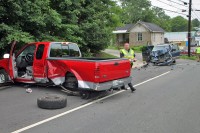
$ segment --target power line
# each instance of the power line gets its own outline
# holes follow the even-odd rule
[[[197,13],[193,11],[193,13],[196,17],[196,18],[200,20],[199,16],[196,14]]]
[[[170,6],[176,8],[180,10],[184,10],[183,9],[179,8],[178,7],[167,3],[160,0],[156,0],[162,3]],[[168,0],[170,1],[172,0]]]
[[[163,10],[175,13],[187,16],[186,14],[175,11],[162,8],[155,6],[153,7],[159,8]]]
[[[166,0],[176,4],[186,7],[188,7],[186,5],[179,3],[175,1],[170,0]]]
[[[184,3],[184,5],[190,4],[189,3],[182,0],[177,0]]]

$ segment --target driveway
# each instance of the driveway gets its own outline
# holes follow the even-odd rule
[[[144,63],[142,59],[142,53],[135,53],[136,57],[134,57],[138,60],[135,62],[134,63],[133,68],[138,68],[144,65]],[[120,57],[120,53],[119,50],[107,49],[105,50],[104,51],[104,52],[115,56]]]

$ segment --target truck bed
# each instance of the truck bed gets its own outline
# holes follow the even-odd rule
[[[123,58],[94,58],[72,57],[73,58],[66,57],[58,58],[52,57],[47,59],[51,67],[52,66],[56,66],[53,68],[60,68],[63,74],[66,71],[71,71],[72,73],[76,73],[78,74],[77,78],[79,79],[77,80],[82,80],[91,82],[100,83],[114,80],[122,78],[129,77],[130,75],[130,63],[127,59]],[[68,68],[70,68],[70,70],[65,70]]]

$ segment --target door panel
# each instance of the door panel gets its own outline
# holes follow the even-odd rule
[[[45,54],[45,45],[43,44],[39,44],[37,47],[37,48],[34,59],[33,66],[33,72],[34,80],[37,82],[43,82],[46,77],[46,61],[44,56]]]
[[[16,40],[15,42],[14,40],[11,46],[10,54],[9,61],[9,74],[12,81],[15,77],[16,79],[17,74],[16,73],[16,69],[15,71],[16,67],[15,56],[14,52],[16,44]]]

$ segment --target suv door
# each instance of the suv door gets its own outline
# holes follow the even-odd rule
[[[171,52],[173,57],[175,57],[175,58],[180,56],[180,52],[179,48],[177,44],[173,44],[172,46],[171,44],[172,48]]]

